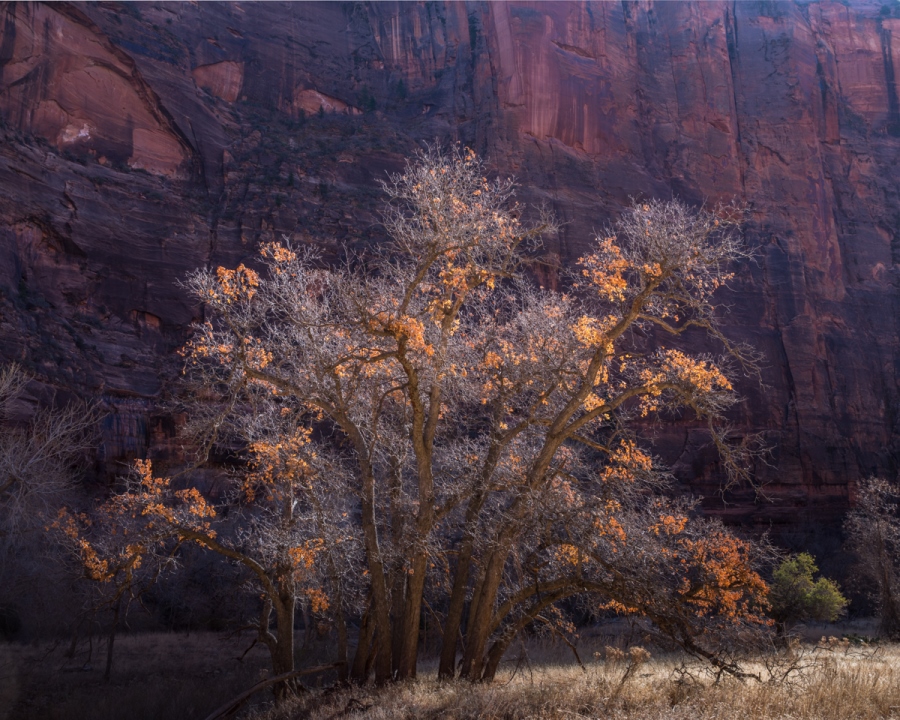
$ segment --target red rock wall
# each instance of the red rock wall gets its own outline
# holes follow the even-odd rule
[[[50,382],[94,393],[110,407],[101,457],[113,463],[148,450],[165,456],[174,424],[151,409],[177,368],[171,357],[200,311],[176,284],[193,267],[246,260],[258,242],[288,232],[332,247],[379,242],[377,183],[423,140],[461,140],[485,156],[496,171],[518,177],[522,201],[548,203],[567,225],[547,251],[569,263],[632,196],[675,196],[696,203],[735,198],[750,205],[747,239],[758,249],[758,261],[741,268],[735,289],[727,296],[729,333],[756,346],[765,354],[764,391],[747,382],[748,402],[734,421],[741,432],[765,431],[774,453],[757,471],[771,501],[740,495],[723,512],[761,522],[815,522],[839,517],[855,479],[876,472],[895,475],[900,457],[898,371],[898,264],[900,260],[900,9],[860,2],[389,3],[4,5],[0,46],[0,357],[19,359]],[[676,423],[654,428],[660,452],[696,491],[715,496],[717,469],[698,427]]]

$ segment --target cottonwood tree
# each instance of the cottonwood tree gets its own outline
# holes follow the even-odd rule
[[[746,359],[718,330],[713,296],[731,277],[727,266],[744,257],[733,212],[694,210],[678,202],[635,203],[582,260],[566,293],[537,287],[526,277],[529,259],[553,221],[524,222],[508,181],[488,182],[478,159],[469,150],[441,154],[432,148],[383,186],[389,200],[384,220],[389,240],[366,257],[329,267],[315,252],[272,243],[261,248],[262,272],[243,265],[195,273],[188,286],[211,314],[185,349],[187,377],[214,401],[200,411],[208,445],[241,442],[259,456],[259,442],[284,454],[272,473],[273,487],[292,477],[289,463],[304,462],[308,494],[319,493],[318,518],[304,525],[328,548],[327,532],[346,538],[348,563],[338,551],[316,566],[327,580],[333,608],[357,609],[362,619],[350,676],[360,682],[373,670],[378,682],[415,676],[424,614],[439,622],[442,632],[440,675],[491,680],[509,643],[532,622],[552,623],[559,601],[589,595],[596,606],[642,615],[688,651],[721,663],[709,639],[728,626],[760,623],[765,585],[753,569],[754,549],[668,496],[667,479],[634,437],[634,423],[687,410],[709,421],[710,437],[723,451],[724,464],[739,474],[744,468],[721,425],[736,397],[721,358],[691,355],[676,345],[685,331],[705,332],[719,341],[726,356]]]
[[[859,559],[858,569],[867,578],[875,582],[881,633],[891,639],[900,638],[900,573],[897,568],[900,555],[900,493],[896,486],[884,479],[871,478],[860,482],[855,506],[848,515],[844,527],[851,548]]]

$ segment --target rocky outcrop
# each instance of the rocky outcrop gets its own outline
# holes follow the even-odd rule
[[[757,346],[766,358],[763,389],[746,382],[747,403],[733,421],[740,432],[765,432],[774,454],[756,469],[767,498],[738,494],[719,511],[743,521],[813,524],[838,519],[856,479],[874,473],[896,474],[900,452],[898,372],[900,281],[900,11],[879,2],[621,2],[617,3],[389,3],[5,5],[0,46],[0,188],[0,356],[21,360],[49,382],[99,396],[109,408],[101,456],[109,464],[136,454],[168,452],[174,423],[152,411],[173,371],[170,359],[201,312],[177,284],[195,266],[245,261],[259,242],[284,233],[331,249],[380,242],[378,182],[424,140],[460,140],[484,155],[495,172],[517,176],[523,202],[549,204],[566,224],[547,254],[569,263],[631,197],[674,196],[697,203],[736,198],[750,207],[746,238],[758,250],[727,297],[729,334]],[[698,427],[676,422],[652,428],[660,451],[684,482],[716,502],[717,464]]]
[[[100,163],[123,162],[131,168],[174,177],[185,160],[187,147],[176,128],[169,121],[156,96],[143,80],[131,57],[106,39],[97,26],[75,9],[23,5],[8,14],[4,37],[3,94],[1,111],[10,124],[24,132],[47,140],[59,151],[84,149]]]

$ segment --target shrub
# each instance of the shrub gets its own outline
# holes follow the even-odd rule
[[[772,615],[779,624],[783,625],[810,620],[829,622],[835,621],[845,609],[848,603],[835,582],[826,578],[813,579],[818,570],[815,559],[807,553],[801,553],[783,560],[774,572],[770,592]]]

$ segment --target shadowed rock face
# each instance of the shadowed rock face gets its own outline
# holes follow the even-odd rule
[[[178,365],[171,358],[202,311],[176,283],[194,267],[247,261],[258,243],[286,232],[339,253],[344,244],[360,247],[380,241],[378,183],[424,140],[460,140],[486,157],[494,172],[517,176],[523,203],[548,203],[566,224],[547,252],[570,264],[632,196],[678,197],[697,204],[735,198],[751,207],[746,237],[759,251],[722,302],[729,305],[728,333],[765,353],[764,391],[747,382],[748,402],[733,419],[739,433],[765,431],[774,455],[757,469],[772,502],[741,495],[719,512],[738,520],[791,525],[836,520],[856,479],[876,472],[894,476],[900,457],[898,371],[900,227],[900,22],[895,7],[861,1],[848,4],[832,2],[388,3],[4,5],[0,41],[0,357],[19,360],[50,383],[97,396],[107,405],[101,468],[144,453],[174,458],[173,419],[153,415],[153,407]],[[715,497],[718,468],[700,427],[675,421],[652,428],[659,452],[696,492]]]

